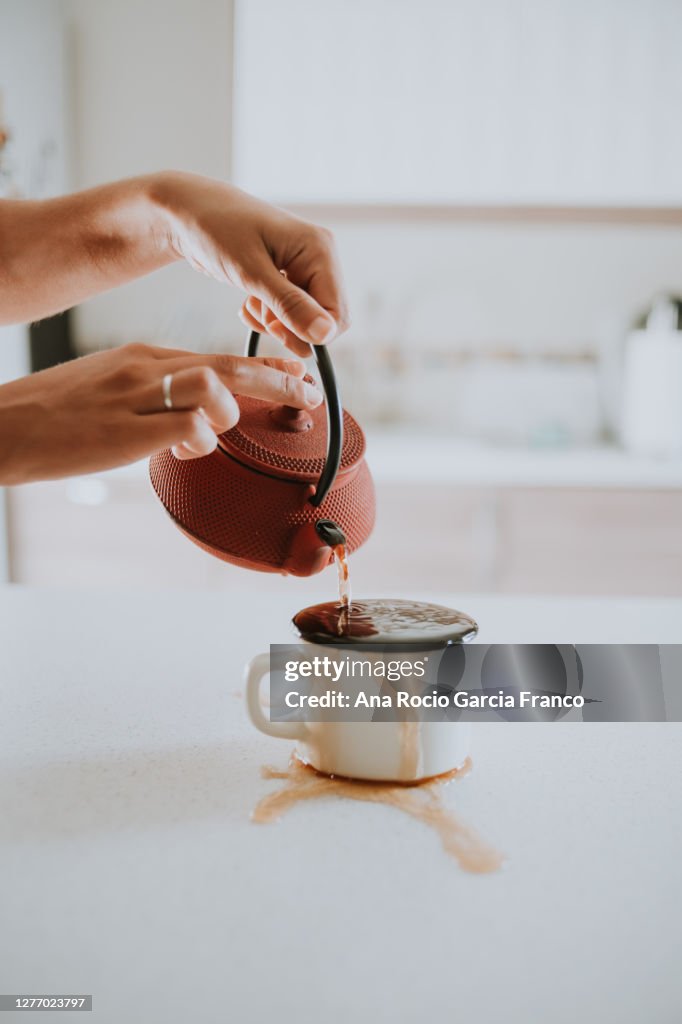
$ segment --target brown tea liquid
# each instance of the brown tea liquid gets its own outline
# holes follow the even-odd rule
[[[338,590],[339,598],[338,602],[339,614],[337,628],[337,635],[342,636],[347,628],[352,606],[352,598],[348,562],[345,544],[340,544],[333,547],[334,558],[337,566],[338,578]]]
[[[322,797],[333,796],[361,801],[387,804],[405,813],[436,831],[447,854],[455,859],[463,870],[475,873],[487,873],[499,870],[504,860],[503,856],[486,843],[445,805],[440,791],[443,784],[465,776],[471,770],[471,762],[468,758],[462,766],[448,773],[414,784],[401,784],[354,780],[342,777],[324,775],[292,755],[286,771],[264,766],[262,772],[263,778],[283,780],[285,784],[281,789],[264,797],[257,805],[252,814],[252,821],[261,824],[275,821],[297,804]]]
[[[478,629],[476,622],[464,613],[439,605],[423,602],[394,599],[371,599],[351,602],[348,588],[346,605],[341,594],[340,602],[326,602],[306,608],[296,614],[293,623],[302,639],[321,644],[369,641],[387,643],[412,643],[442,645],[466,640],[474,636]],[[341,583],[341,568],[338,575]]]
[[[469,758],[461,767],[441,776],[409,784],[376,782],[326,775],[305,764],[293,754],[286,772],[268,767],[262,769],[265,778],[283,780],[285,784],[280,790],[263,798],[253,811],[252,820],[258,824],[276,820],[298,803],[331,795],[392,806],[434,829],[439,835],[444,849],[465,871],[481,873],[497,870],[503,862],[501,855],[487,845],[446,807],[439,791],[441,784],[466,775],[472,766]],[[472,638],[478,630],[476,622],[463,613],[436,604],[396,599],[352,600],[345,545],[337,544],[332,547],[338,573],[339,601],[323,603],[303,609],[294,617],[293,622],[302,639],[321,644],[358,642],[431,644],[439,646]],[[416,775],[419,759],[420,724],[415,713],[408,713],[400,723],[401,774],[407,777]]]

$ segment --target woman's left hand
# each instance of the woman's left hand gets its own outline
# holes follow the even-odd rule
[[[228,281],[248,294],[241,313],[243,321],[253,329],[271,334],[303,358],[310,354],[308,344],[325,344],[349,327],[348,307],[333,237],[329,231],[304,221],[253,197],[232,186],[214,180],[177,172],[157,175],[150,194],[165,215],[168,243],[174,254],[185,259],[192,267],[218,280]]]

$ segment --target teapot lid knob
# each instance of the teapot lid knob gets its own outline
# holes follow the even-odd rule
[[[314,507],[321,505],[334,482],[340,466],[343,446],[343,411],[331,359],[327,348],[321,344],[311,346],[315,356],[326,399],[327,425],[327,452],[325,462],[314,493],[309,500]],[[246,355],[250,357],[257,356],[260,333],[252,330],[247,338]],[[293,427],[294,430],[308,430],[307,425]]]

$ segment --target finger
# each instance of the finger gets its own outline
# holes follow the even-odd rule
[[[275,357],[247,357],[252,358],[260,364],[292,375],[296,377],[303,377],[306,372],[305,364],[298,359]]]
[[[230,392],[305,409],[315,408],[321,404],[324,396],[315,385],[301,378],[305,370],[300,361],[215,354],[183,358],[178,368],[200,364],[213,370]],[[173,364],[167,363],[169,369]]]
[[[198,458],[197,454],[187,447],[186,443],[180,443],[171,447],[171,451],[175,458],[181,461]]]
[[[308,358],[312,355],[310,344],[300,339],[281,322],[268,307],[261,303],[262,309],[262,314],[264,327],[267,333],[276,338],[286,346],[303,358]]]
[[[172,376],[171,385],[171,398],[174,410],[200,410],[216,433],[221,433],[232,428],[238,422],[240,413],[239,407],[233,395],[211,368],[204,366],[198,366],[179,371]]]
[[[244,303],[239,313],[239,316],[241,320],[247,327],[260,333],[265,333],[265,326],[251,314]]]
[[[244,306],[249,314],[258,322],[264,326],[265,323],[264,310],[267,310],[267,306],[262,303],[256,296],[249,295],[245,301]]]
[[[295,375],[277,368],[277,360],[261,361],[246,357],[218,356],[213,357],[210,365],[227,385],[235,393],[305,409],[315,408],[321,404],[323,396],[315,385]]]
[[[332,316],[308,293],[294,284],[280,273],[272,264],[264,261],[261,271],[261,281],[251,290],[268,307],[279,321],[300,340],[314,344],[323,344],[331,340],[337,332],[337,326]]]
[[[243,314],[242,319],[247,326],[262,333],[267,333],[274,337],[295,353],[303,358],[309,358],[311,354],[310,345],[300,339],[277,319],[274,314],[267,306],[254,296],[249,296],[242,307]]]
[[[301,360],[289,357],[261,356],[240,356],[229,354],[200,354],[187,352],[176,358],[174,364],[168,364],[163,368],[175,372],[190,367],[203,365],[211,367],[216,359],[225,361],[226,365],[232,363],[239,364],[246,360],[257,366],[266,366],[297,377],[303,377],[307,371],[305,365]]]
[[[275,316],[273,312],[259,299],[254,296],[248,296],[242,307],[248,317],[248,322],[257,330],[263,333],[267,333],[286,344],[288,335],[294,338],[298,345],[302,344]]]
[[[275,318],[272,312],[263,307],[270,318],[267,323],[261,321],[248,310],[245,302],[239,314],[241,321],[249,328],[262,334],[267,333],[281,342],[297,355],[303,358],[309,358],[311,353],[309,344],[302,341]],[[260,309],[263,305],[259,300],[254,300]]]
[[[264,330],[280,340],[284,341],[287,334],[291,332],[280,322],[270,308],[259,299],[254,296],[249,296],[244,304],[246,310],[254,321],[260,325],[260,329]],[[300,338],[295,340],[300,342]]]
[[[173,411],[192,410],[202,410],[206,418],[215,431],[220,433],[233,427],[239,419],[239,408],[232,394],[213,369],[205,365],[196,365],[180,369],[171,375],[170,386],[170,396]],[[140,399],[139,412],[145,413],[162,411],[163,405],[163,390],[160,382],[156,380],[146,387]]]
[[[342,333],[350,327],[350,320],[348,302],[341,267],[333,236],[323,229],[317,229],[312,239],[286,267],[290,280],[299,283],[335,321],[338,333]]]
[[[184,451],[184,457],[200,457],[211,453],[217,447],[217,436],[202,414],[197,411],[190,412],[186,411],[174,412],[161,412],[138,417],[138,421],[148,450],[155,451],[169,447]]]
[[[309,292],[322,307],[332,316],[336,323],[338,333],[342,333],[350,327],[350,316],[348,302],[340,264],[333,241],[330,241],[326,259],[321,260],[316,265],[306,287]]]

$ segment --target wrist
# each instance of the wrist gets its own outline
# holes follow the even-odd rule
[[[169,170],[150,175],[145,179],[144,188],[146,198],[149,204],[151,220],[154,226],[153,230],[160,250],[172,260],[182,258],[180,239],[184,230],[192,225],[192,191],[196,190],[197,176],[184,172]]]
[[[170,248],[166,222],[154,199],[154,174],[124,180],[81,194],[77,197],[81,204],[80,237],[93,265],[109,269],[117,265],[125,275],[138,276],[164,266],[175,258]]]
[[[177,172],[163,171],[144,176],[134,180],[137,187],[137,200],[142,211],[142,220],[145,232],[152,245],[155,253],[162,262],[172,262],[180,257],[173,244],[175,218],[172,199],[176,186]]]

